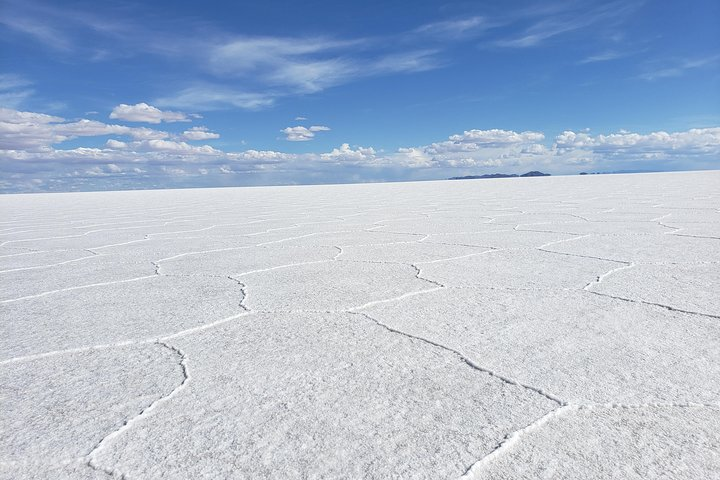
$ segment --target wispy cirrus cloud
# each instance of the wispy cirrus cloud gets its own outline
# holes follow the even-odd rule
[[[259,82],[270,86],[278,95],[315,93],[331,87],[366,77],[423,71],[439,67],[441,63],[435,49],[414,49],[407,51],[389,51],[375,39],[341,40],[325,38],[239,37],[221,44],[209,46],[207,67],[216,77],[250,79],[252,84]]]
[[[150,55],[183,64],[183,79],[167,86],[161,95],[151,95],[152,104],[165,108],[191,109],[196,111],[230,109],[258,110],[268,108],[287,97],[319,93],[331,88],[375,77],[412,74],[443,68],[454,63],[452,51],[493,31],[493,37],[483,41],[486,46],[521,48],[539,46],[554,37],[574,31],[620,22],[637,8],[638,2],[612,2],[598,6],[590,6],[585,2],[555,2],[509,12],[505,9],[491,13],[488,7],[480,8],[474,13],[462,16],[452,11],[449,16],[404,31],[353,38],[331,35],[262,36],[238,35],[194,20],[183,20],[181,25],[156,21],[151,28],[131,12],[135,7],[113,8],[113,21],[89,11],[75,12],[36,0],[8,0],[13,14],[7,16],[8,28],[31,36],[50,48],[59,48],[69,55],[81,56],[86,61],[103,62],[126,56]],[[14,92],[4,97],[8,106],[18,107],[28,92]],[[586,59],[590,62],[603,60],[598,57]]]
[[[608,50],[592,55],[586,57],[578,62],[578,64],[587,64],[603,62],[612,61],[631,56],[638,52],[628,52]]]
[[[5,91],[29,87],[33,83],[29,80],[21,75],[6,73],[0,75],[0,91]]]
[[[122,21],[119,15],[103,15],[90,10],[82,10],[36,0],[4,0],[3,14],[0,18],[0,26],[4,27],[14,34],[18,34],[31,39],[58,54],[70,55],[82,52],[85,59],[96,60],[114,58],[118,52],[124,50],[126,45],[132,44],[137,47],[142,46],[142,29],[131,21]],[[95,41],[91,42],[86,41],[89,34]]]
[[[42,43],[53,50],[68,51],[72,50],[72,43],[68,37],[61,31],[31,15],[24,15],[6,15],[0,16],[0,24],[9,29],[15,32],[30,36],[33,39]]]
[[[470,37],[480,34],[489,29],[499,25],[497,22],[491,21],[483,16],[476,15],[465,18],[459,18],[435,22],[419,26],[410,33],[414,34],[431,36],[441,39],[458,39]]]
[[[0,107],[19,108],[22,103],[33,95],[34,91],[31,87],[33,83],[22,75],[8,73],[0,74]]]
[[[447,65],[447,57],[441,54],[447,46],[476,34],[487,26],[486,20],[478,16],[439,21],[421,26],[412,31],[357,38],[339,38],[335,36],[258,36],[236,35],[205,25],[201,29],[191,21],[184,22],[182,35],[177,34],[177,24],[163,28],[162,21],[146,29],[136,17],[127,16],[128,11],[121,13],[111,22],[89,12],[72,12],[43,2],[10,0],[13,14],[6,28],[28,35],[51,49],[61,49],[65,55],[81,55],[83,60],[101,62],[134,55],[153,55],[184,63],[186,83],[175,86],[175,90],[154,99],[153,104],[163,107],[215,110],[225,108],[237,108],[251,110],[267,108],[286,96],[318,93],[330,88],[371,77],[423,72]],[[81,30],[83,42],[76,41]]]
[[[415,50],[396,52],[375,52],[366,41],[341,41],[294,38],[276,38],[265,37],[234,39],[224,44],[208,46],[208,60],[205,66],[215,80],[198,82],[175,93],[155,99],[153,103],[165,107],[201,110],[215,110],[234,107],[249,110],[258,110],[271,106],[283,97],[317,93],[333,87],[371,77],[419,72],[440,68],[444,63],[436,49]]]
[[[256,37],[238,37],[209,46],[208,65],[216,73],[242,76],[255,74],[269,69],[274,70],[286,65],[301,63],[306,63],[309,58],[317,61],[319,55],[328,58],[351,47],[362,44],[363,40],[341,41],[330,38],[316,37],[302,38],[258,36]]]
[[[256,92],[243,91],[232,87],[205,82],[201,82],[180,90],[176,93],[158,98],[153,101],[155,105],[204,111],[219,110],[232,107],[248,110],[258,110],[273,105],[280,94],[272,91]]]
[[[644,80],[651,81],[665,78],[678,77],[684,75],[689,71],[716,66],[720,63],[720,54],[708,55],[710,56],[697,57],[690,59],[676,59],[670,62],[663,62],[664,65],[649,69],[638,77]]]
[[[620,23],[626,19],[642,5],[641,1],[615,1],[602,4],[598,7],[592,7],[583,2],[562,4],[552,4],[545,8],[528,11],[524,14],[532,19],[532,24],[523,31],[517,34],[496,40],[493,45],[506,48],[524,48],[535,47],[555,37],[565,34],[603,25],[614,25]]]

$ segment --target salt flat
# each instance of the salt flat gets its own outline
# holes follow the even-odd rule
[[[720,171],[381,184],[21,195],[0,196],[0,478],[413,478],[524,479],[547,478],[720,478],[720,203]]]

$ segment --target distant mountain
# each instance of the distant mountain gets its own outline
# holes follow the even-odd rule
[[[475,175],[456,177],[450,177],[449,180],[481,179],[504,178],[534,177],[550,176],[550,174],[537,171],[531,171],[520,175],[516,174],[509,174],[499,173],[479,175]]]
[[[655,173],[662,172],[659,170],[617,170],[615,171],[611,171],[589,172],[580,172],[579,175],[597,175],[618,174],[644,173]]]
[[[538,171],[531,171],[524,174],[520,175],[520,177],[534,177],[549,176],[552,174],[545,173]]]

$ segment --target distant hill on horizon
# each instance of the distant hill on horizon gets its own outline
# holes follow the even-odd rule
[[[579,175],[599,175],[620,174],[644,173],[658,173],[663,171],[661,170],[617,170],[615,171],[608,171],[586,172],[580,172]]]
[[[550,174],[537,171],[531,171],[520,175],[516,174],[509,174],[499,173],[479,175],[474,175],[455,177],[450,177],[449,180],[481,179],[504,178],[536,177],[546,176],[550,176]]]

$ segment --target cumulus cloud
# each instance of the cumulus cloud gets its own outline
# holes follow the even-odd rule
[[[106,124],[102,122],[84,119],[72,122],[66,122],[63,118],[38,113],[17,111],[9,109],[0,109],[0,149],[19,149],[33,151],[45,149],[52,145],[80,137],[90,137],[108,135],[124,135],[140,140],[167,138],[169,133],[143,127],[137,128],[120,125]]]
[[[183,176],[188,174],[188,173],[185,169],[177,167],[162,166],[161,169],[164,173],[175,176]]]
[[[435,161],[434,157],[429,153],[425,147],[403,147],[398,149],[394,156],[395,162],[403,166],[410,168],[428,168],[432,167]]]
[[[508,131],[499,129],[483,130],[472,129],[474,130],[464,131],[463,134],[450,136],[449,140],[453,142],[489,145],[501,145],[527,143],[542,141],[545,137],[543,133],[530,131],[520,132]]]
[[[113,139],[108,139],[106,143],[106,147],[113,149],[123,149],[128,147],[127,143]]]
[[[182,141],[179,142],[170,140],[156,139],[152,139],[135,143],[133,146],[140,150],[146,150],[160,152],[178,153],[200,155],[221,156],[225,153],[208,145],[198,146],[191,145]]]
[[[212,132],[211,133],[207,127],[197,126],[189,129],[185,131],[181,134],[181,137],[187,140],[194,141],[214,139],[220,138],[219,134]]]
[[[270,150],[264,150],[260,151],[252,149],[243,152],[235,153],[228,153],[227,155],[230,159],[247,163],[270,164],[276,164],[293,161],[298,158],[298,155]]]
[[[62,122],[64,119],[60,117],[40,113],[19,111],[9,108],[0,108],[0,122],[15,124],[30,123],[41,124]]]
[[[559,150],[586,150],[598,154],[631,156],[635,157],[653,154],[652,158],[691,155],[720,155],[720,127],[692,129],[686,131],[670,133],[662,131],[642,134],[624,131],[607,135],[592,135],[587,132],[564,131],[554,139]]]
[[[324,126],[313,126],[309,127],[299,126],[289,127],[281,130],[286,136],[286,140],[295,142],[302,141],[307,141],[312,140],[315,136],[315,132],[325,131],[329,131],[331,128]]]
[[[139,103],[134,105],[121,104],[115,107],[110,114],[108,118],[136,122],[141,122],[155,124],[163,122],[190,122],[187,114],[181,112],[167,111],[163,111],[146,103]]]
[[[334,148],[331,152],[325,153],[319,155],[320,160],[327,162],[346,164],[350,163],[356,165],[370,165],[377,164],[379,159],[375,150],[371,147],[358,147],[353,150],[348,143],[344,143],[338,148]]]
[[[124,169],[113,163],[110,163],[105,165],[100,165],[94,166],[84,170],[82,173],[87,176],[110,176],[124,173]],[[81,173],[76,171],[72,173],[76,176]]]
[[[538,160],[538,155],[545,152],[545,146],[539,142],[543,141],[545,137],[543,133],[530,131],[518,132],[498,129],[484,130],[473,129],[465,131],[461,134],[451,135],[446,141],[436,142],[425,146],[404,148],[399,149],[395,156],[396,161],[409,168],[463,168],[467,169],[489,167],[517,167]]]

